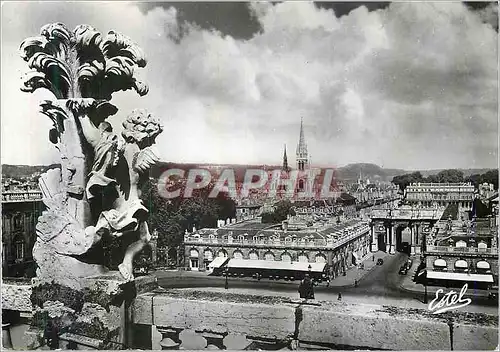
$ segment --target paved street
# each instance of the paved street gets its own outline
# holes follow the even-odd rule
[[[369,273],[364,273],[364,277],[360,279],[358,287],[336,287],[332,280],[332,287],[319,286],[315,288],[316,300],[337,300],[339,291],[344,302],[375,304],[427,309],[427,305],[422,302],[423,298],[421,294],[401,290],[400,285],[405,277],[398,274],[399,267],[408,258],[405,254],[387,255],[382,266],[374,266]],[[158,282],[163,288],[206,288],[212,290],[223,289],[225,278],[208,276],[204,273],[179,271],[181,272],[157,272]],[[277,281],[229,278],[229,290],[233,292],[287,296],[297,298],[298,282],[292,283],[284,281]],[[472,299],[472,304],[459,310],[474,312],[480,312],[498,315],[498,302],[481,297]],[[430,293],[427,299],[431,300],[435,297]]]

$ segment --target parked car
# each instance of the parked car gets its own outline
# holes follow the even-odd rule
[[[490,288],[489,287],[488,293],[488,297],[491,299],[495,299],[495,301],[498,297],[498,286],[494,286]]]
[[[412,259],[408,259],[406,264],[407,266],[408,271],[412,266],[413,262],[413,261]]]
[[[408,271],[408,268],[406,263],[404,264],[400,267],[399,274],[402,275],[406,275]]]

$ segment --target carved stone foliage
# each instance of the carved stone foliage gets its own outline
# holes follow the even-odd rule
[[[40,36],[28,38],[22,42],[20,49],[22,58],[26,61],[31,70],[25,75],[22,90],[28,92],[32,92],[39,88],[49,89],[57,99],[72,98],[81,98],[110,99],[113,92],[122,90],[135,89],[141,96],[149,92],[146,84],[137,80],[134,76],[134,68],[146,66],[146,60],[143,51],[127,37],[119,33],[111,31],[105,36],[89,25],[79,25],[72,31],[68,30],[64,24],[60,23],[46,24],[41,30]]]

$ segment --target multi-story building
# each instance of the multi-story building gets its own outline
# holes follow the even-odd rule
[[[408,186],[405,191],[405,198],[407,203],[414,205],[418,205],[426,207],[441,206],[447,206],[450,204],[457,204],[461,212],[462,211],[468,211],[472,209],[473,202],[475,195],[475,187],[470,183],[413,183]]]
[[[278,261],[293,262],[326,263],[328,273],[332,278],[341,274],[350,267],[358,263],[370,251],[370,228],[367,222],[356,220],[347,220],[339,224],[336,217],[327,222],[318,222],[310,226],[289,226],[287,221],[280,225],[271,225],[258,222],[246,222],[231,224],[218,228],[206,228],[186,234],[184,239],[185,251],[185,263],[186,269],[203,271],[208,269],[211,262],[218,257],[245,259],[269,262]]]
[[[493,184],[483,183],[478,185],[478,191],[480,199],[485,200],[489,199],[497,193],[497,191],[495,191],[494,186]]]
[[[243,221],[255,219],[259,216],[261,215],[262,209],[262,204],[255,203],[251,202],[241,202],[240,204],[236,205],[236,221]]]
[[[2,275],[5,277],[12,276],[10,277],[34,276],[34,263],[32,255],[32,251],[36,238],[36,231],[35,227],[38,219],[44,209],[41,191],[34,189],[24,189],[4,190],[2,193]]]
[[[428,237],[423,250],[427,271],[428,285],[455,286],[461,286],[465,283],[469,283],[469,288],[487,288],[498,284],[498,228],[497,220],[498,214],[483,219],[475,218],[471,221],[467,220],[451,220],[451,215],[448,220],[442,220],[437,223]]]

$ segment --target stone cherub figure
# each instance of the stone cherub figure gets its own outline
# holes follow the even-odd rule
[[[80,118],[81,127],[86,140],[94,150],[94,158],[86,188],[86,194],[91,206],[92,213],[97,219],[96,225],[87,227],[85,231],[94,238],[96,244],[107,233],[114,237],[138,235],[138,239],[130,245],[127,249],[122,262],[118,268],[123,277],[127,280],[133,280],[133,258],[147,245],[151,237],[146,221],[148,216],[148,211],[144,206],[140,198],[140,186],[147,177],[146,172],[159,160],[152,148],[156,138],[162,131],[162,125],[143,110],[134,110],[127,118],[123,124],[122,141],[114,134],[111,126],[108,122],[104,121],[97,126],[87,117]]]

